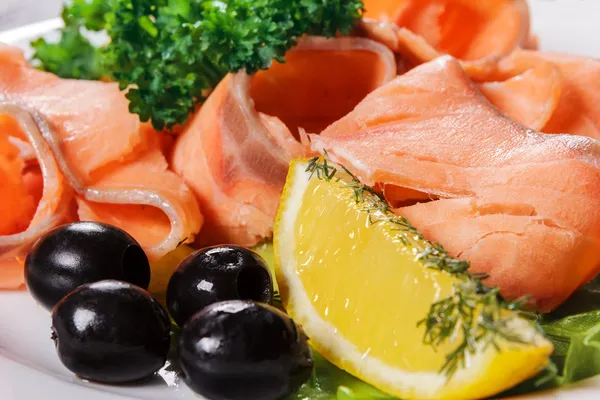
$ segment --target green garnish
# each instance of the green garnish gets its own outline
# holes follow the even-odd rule
[[[155,129],[171,128],[175,125],[184,123],[188,116],[226,74],[244,69],[249,73],[270,67],[272,60],[283,61],[285,52],[296,44],[297,38],[304,34],[335,35],[338,30],[346,34],[360,16],[362,2],[355,0],[267,0],[189,1],[122,0],[114,2],[108,21],[107,31],[112,41],[107,50],[113,66],[113,74],[122,89],[135,85],[127,94],[131,111],[140,115],[143,121],[151,119]]]
[[[273,295],[273,305],[280,308],[282,307],[282,300],[279,292],[277,291],[275,291]]]
[[[309,381],[304,384],[297,392],[285,398],[285,400],[389,400],[393,400],[393,397],[384,393],[333,365],[313,350],[313,354],[315,365],[313,374]]]
[[[105,16],[110,8],[110,0],[71,0],[69,6],[63,8],[62,17],[66,25],[84,27],[91,31],[101,31],[105,26]]]
[[[446,361],[440,371],[450,379],[460,366],[465,366],[467,354],[475,354],[479,349],[491,346],[498,348],[498,339],[524,344],[528,342],[513,331],[509,325],[515,314],[505,312],[517,310],[525,303],[522,298],[510,303],[502,299],[497,288],[490,288],[481,281],[487,277],[485,274],[469,274],[469,262],[450,257],[440,244],[428,242],[406,218],[394,214],[381,194],[363,183],[342,165],[343,170],[353,179],[347,185],[353,189],[356,202],[363,204],[363,210],[369,212],[369,224],[376,224],[384,221],[396,225],[396,230],[403,233],[397,237],[406,245],[418,250],[417,258],[427,267],[444,271],[460,278],[460,283],[454,285],[451,295],[431,305],[428,315],[419,324],[425,325],[424,343],[435,348],[451,340],[460,332],[463,340],[446,357]],[[314,157],[308,164],[306,172],[328,181],[335,177],[337,170],[327,160],[327,154],[324,158]]]
[[[92,45],[82,33],[83,28],[92,31],[99,31],[104,29],[104,16],[108,10],[108,3],[104,0],[74,0],[71,5],[63,8],[62,17],[65,26],[62,30],[60,41],[52,44],[41,37],[30,44],[34,50],[33,60],[35,65],[41,69],[65,78],[97,80],[110,75],[105,68],[104,56],[101,50]]]
[[[458,370],[459,366],[466,367],[466,354],[475,354],[479,348],[485,348],[492,346],[499,351],[498,339],[516,343],[527,344],[527,341],[510,329],[509,324],[514,315],[507,317],[501,314],[507,310],[517,310],[522,304],[521,300],[509,303],[501,299],[498,288],[490,288],[484,285],[479,278],[465,277],[464,282],[454,286],[453,294],[433,304],[426,318],[419,323],[426,326],[424,342],[435,348],[454,336],[458,330],[462,333],[462,342],[450,353],[446,357],[446,361],[440,370],[450,378]],[[467,274],[466,271],[458,274]]]
[[[112,0],[94,0],[90,3],[79,0],[62,13],[67,27],[63,30],[63,38],[58,44],[49,44],[44,41],[35,42],[36,58],[44,69],[54,72],[63,77],[99,78],[106,69],[123,90],[128,89],[127,96],[130,102],[130,111],[139,115],[142,121],[152,120],[153,126],[158,130],[185,123],[189,115],[227,73],[242,70],[250,73],[269,68],[273,60],[283,62],[286,51],[295,45],[298,38],[305,34],[331,37],[339,33],[348,33],[362,13],[362,0]],[[95,30],[104,28],[111,40],[99,56],[92,51],[93,47],[81,34],[82,27]]]

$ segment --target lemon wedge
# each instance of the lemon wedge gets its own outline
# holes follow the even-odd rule
[[[188,256],[194,252],[193,248],[187,245],[181,245],[160,259],[151,264],[151,279],[148,290],[161,304],[166,305],[166,291],[170,278],[183,260]]]
[[[496,394],[536,374],[544,368],[553,349],[551,343],[528,321],[521,317],[497,296],[497,291],[486,287],[467,272],[468,264],[448,256],[441,247],[425,240],[405,219],[392,214],[383,200],[343,169],[316,158],[311,160],[296,160],[291,165],[275,225],[274,248],[276,273],[283,304],[292,317],[303,326],[314,348],[332,363],[385,392],[404,399],[478,399]]]

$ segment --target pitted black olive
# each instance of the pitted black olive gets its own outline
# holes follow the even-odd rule
[[[62,298],[82,284],[108,279],[125,281],[147,289],[150,281],[150,267],[147,257],[137,241],[121,229],[110,225],[93,222],[77,222],[56,228],[43,236],[35,243],[25,262],[25,278],[27,286],[33,297],[47,309],[51,309]]]
[[[144,290],[128,283],[111,280],[106,280],[81,286],[60,301],[52,311],[52,330],[59,358],[66,367],[81,378],[104,383],[122,383],[140,380],[153,374],[165,364],[170,345],[170,332],[171,322],[166,310]]]
[[[180,265],[169,281],[167,292],[167,304],[170,314],[177,324],[181,326],[194,314],[212,303],[229,300],[251,300],[271,304],[273,296],[273,286],[271,274],[263,258],[254,252],[246,248],[235,246],[216,246],[197,251],[185,259]]]
[[[182,328],[178,346],[178,352],[181,366],[185,374],[185,380],[192,390],[210,400],[273,400],[280,399],[296,391],[310,377],[314,362],[304,333],[286,314],[268,305],[247,301],[236,300],[212,304],[193,316]]]

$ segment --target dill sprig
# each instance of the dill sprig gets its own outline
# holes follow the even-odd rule
[[[440,244],[427,241],[421,233],[404,217],[394,214],[382,194],[371,187],[362,183],[359,178],[354,175],[346,167],[341,166],[344,172],[350,176],[351,181],[344,185],[353,189],[356,203],[361,205],[361,210],[367,212],[370,224],[375,224],[383,222],[394,224],[394,231],[404,233],[398,237],[404,245],[419,249],[416,258],[428,268],[433,268],[453,274],[466,274],[469,267],[468,262],[450,257]],[[327,151],[324,157],[315,157],[310,160],[306,171],[311,173],[310,177],[316,174],[319,179],[332,180],[338,170],[327,161]]]
[[[420,321],[418,325],[425,325],[425,331],[424,343],[436,348],[460,332],[462,340],[455,349],[446,356],[446,361],[440,370],[450,378],[461,367],[465,367],[467,354],[474,354],[491,346],[500,352],[499,339],[515,343],[528,344],[525,340],[510,327],[510,322],[516,315],[511,313],[507,316],[507,311],[519,308],[522,304],[521,299],[511,303],[504,302],[499,294],[498,288],[490,288],[484,285],[479,278],[467,277],[453,287],[453,294],[433,304],[426,318]],[[469,274],[465,271],[458,274]]]
[[[316,174],[319,179],[323,179],[329,182],[336,175],[337,169],[330,165],[329,166],[326,158],[320,159],[320,157],[315,157],[310,160],[305,172],[310,172],[310,179]]]
[[[282,300],[279,292],[277,291],[275,291],[273,295],[273,304],[276,306],[282,306]]]
[[[523,344],[527,344],[526,340],[512,330],[510,324],[516,314],[508,311],[519,310],[525,303],[526,299],[518,299],[510,303],[502,299],[497,288],[491,288],[482,282],[488,275],[484,273],[469,273],[469,262],[451,257],[440,244],[430,242],[404,217],[394,214],[382,194],[364,184],[345,167],[341,166],[343,170],[352,180],[344,185],[353,189],[355,202],[361,205],[361,210],[368,212],[368,220],[371,225],[386,222],[394,225],[393,231],[399,232],[397,237],[403,245],[417,250],[415,258],[427,267],[451,274],[459,280],[453,287],[452,294],[432,304],[427,315],[417,324],[425,327],[423,342],[435,348],[461,337],[457,346],[446,356],[446,360],[440,370],[449,380],[459,368],[466,365],[467,357],[492,346],[500,352],[499,340]],[[324,157],[315,157],[310,160],[306,171],[320,179],[330,181],[337,174],[337,168],[329,163],[326,151]],[[338,175],[337,182],[342,179]]]

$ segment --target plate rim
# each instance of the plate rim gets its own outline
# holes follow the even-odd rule
[[[538,400],[550,398],[565,400],[585,399],[579,396],[592,396],[584,398],[591,400],[600,397],[600,374],[567,386],[551,390],[537,392],[505,398],[505,400]],[[102,390],[102,388],[69,381],[53,375],[26,363],[15,360],[8,352],[3,351],[3,347],[0,344],[0,371],[4,369],[2,365],[9,367],[14,366],[34,376],[40,375],[46,378],[56,381],[58,385],[71,388],[76,387],[87,392],[92,391],[108,400],[121,400],[125,399],[136,400],[141,400],[141,397],[134,397]],[[60,29],[64,24],[61,18],[57,17],[21,26],[7,30],[0,30],[0,43],[18,47],[24,50],[17,42],[29,41]],[[10,383],[6,376],[0,375],[0,395],[5,396],[6,383]],[[63,399],[70,393],[58,393],[57,398]],[[8,397],[4,400],[16,400],[21,397]],[[53,393],[48,395],[48,399],[55,398]],[[21,292],[26,294],[26,290]]]

